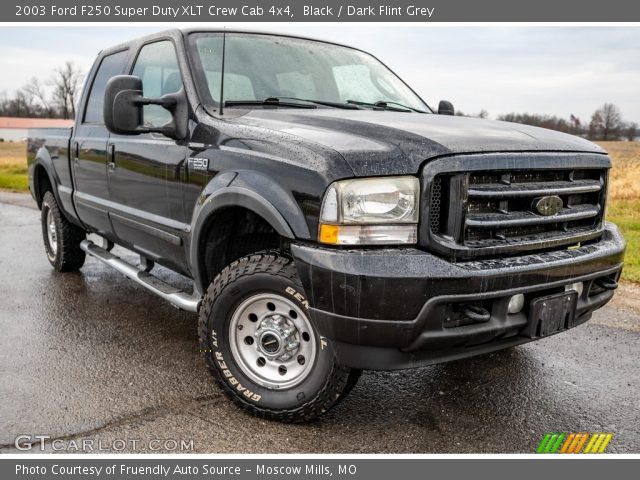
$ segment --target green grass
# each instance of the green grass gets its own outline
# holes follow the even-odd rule
[[[0,165],[0,189],[12,191],[28,191],[28,177],[26,163],[24,166],[18,165]]]
[[[640,199],[633,199],[627,200],[615,199],[610,202],[608,209],[608,220],[617,224],[620,228],[627,243],[625,259],[625,266],[623,272],[622,279],[627,281],[640,282]]]

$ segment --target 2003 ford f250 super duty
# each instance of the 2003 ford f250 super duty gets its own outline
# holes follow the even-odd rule
[[[88,75],[73,130],[33,130],[28,143],[30,190],[40,208],[46,256],[57,271],[80,270],[87,254],[109,265],[176,306],[199,314],[200,349],[220,387],[239,404],[255,414],[285,421],[305,421],[323,413],[347,395],[363,369],[400,369],[457,359],[513,346],[570,329],[584,322],[613,296],[623,265],[624,243],[616,227],[604,220],[610,159],[602,149],[580,138],[528,126],[453,116],[452,104],[442,101],[437,114],[383,63],[365,52],[333,43],[269,34],[193,29],[160,33],[102,51]],[[162,281],[152,273],[156,262],[193,280],[193,290],[184,291]],[[112,253],[114,243],[140,255],[138,266]]]

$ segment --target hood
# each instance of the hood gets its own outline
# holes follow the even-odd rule
[[[600,147],[581,138],[546,129],[519,124],[474,118],[386,111],[321,109],[313,110],[271,109],[255,109],[235,120],[240,122],[293,135],[335,150],[343,156],[357,176],[417,173],[421,165],[425,160],[444,155],[469,153],[522,152],[574,152],[605,153]]]

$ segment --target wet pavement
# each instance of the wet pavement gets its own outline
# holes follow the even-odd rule
[[[178,451],[182,440],[187,451],[268,453],[323,452],[365,453],[532,452],[546,432],[613,432],[609,452],[640,453],[640,315],[633,303],[606,307],[589,322],[567,333],[513,349],[468,360],[403,372],[365,372],[349,398],[320,419],[308,425],[285,425],[250,417],[231,404],[213,382],[198,352],[195,315],[181,312],[97,261],[89,259],[80,273],[58,274],[51,269],[44,254],[37,210],[26,195],[0,194],[0,453],[14,453],[14,439],[18,434],[47,435],[46,450],[61,449],[74,452],[84,443],[85,449],[148,452],[161,448]],[[166,272],[167,277],[179,282],[178,276]]]

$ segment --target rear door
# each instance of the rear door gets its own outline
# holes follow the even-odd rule
[[[113,159],[108,169],[110,199],[113,204],[111,220],[120,243],[147,255],[151,259],[159,261],[179,269],[184,267],[186,260],[183,242],[188,226],[185,222],[183,206],[183,185],[180,173],[187,155],[187,141],[179,142],[159,134],[143,134],[135,136],[111,135],[108,148]],[[142,46],[134,64],[131,74],[140,77],[143,82],[143,95],[148,98],[158,98],[166,94],[178,92],[183,86],[182,75],[180,70],[175,46],[172,40],[162,39]],[[161,126],[172,120],[171,114],[161,106],[144,106],[144,123],[149,126]]]
[[[91,85],[87,84],[90,89],[85,101],[84,111],[79,114],[71,144],[71,154],[74,179],[74,197],[79,218],[92,230],[108,237],[112,237],[112,230],[108,214],[109,191],[107,177],[107,148],[109,133],[103,122],[104,91],[108,80],[114,76],[122,74],[125,70],[128,57],[128,50],[124,50],[104,56],[101,60]]]

